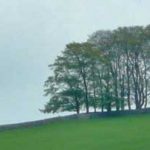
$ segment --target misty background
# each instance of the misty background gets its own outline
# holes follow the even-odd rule
[[[81,0],[55,0],[57,1],[49,0],[0,0],[0,124],[5,124],[29,121],[47,118],[54,116],[51,114],[42,114],[39,109],[43,108],[44,104],[48,101],[48,97],[44,97],[43,86],[45,81],[50,73],[48,66],[48,64],[53,63],[57,55],[64,49],[66,44],[73,41],[80,42],[86,41],[89,35],[97,30],[104,29],[114,29],[120,26],[147,25],[150,23],[150,17],[149,13],[150,7],[150,0]],[[55,115],[61,115],[60,113]]]

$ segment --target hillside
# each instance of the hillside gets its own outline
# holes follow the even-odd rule
[[[43,125],[35,127],[23,128],[19,128],[17,129],[0,132],[0,149],[7,150],[66,150],[113,150],[149,150],[150,145],[149,141],[150,137],[150,115],[145,115],[128,116],[121,117],[117,117],[98,119],[73,120],[59,121],[53,122]]]

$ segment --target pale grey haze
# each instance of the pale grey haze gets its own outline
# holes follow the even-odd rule
[[[40,113],[38,109],[43,107],[43,106],[48,99],[43,96],[43,85],[50,72],[47,66],[54,61],[56,57],[64,48],[67,43],[75,41],[80,42],[85,41],[92,32],[101,29],[113,29],[119,26],[146,25],[150,23],[150,1],[148,0],[0,0],[0,124],[4,124],[28,121],[46,118],[53,115],[47,115]]]

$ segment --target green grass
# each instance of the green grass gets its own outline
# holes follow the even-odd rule
[[[40,126],[39,127],[23,128],[8,131],[0,132],[0,150],[150,150],[150,115],[142,115],[140,116],[120,117],[114,118],[100,119],[82,120],[62,121]]]

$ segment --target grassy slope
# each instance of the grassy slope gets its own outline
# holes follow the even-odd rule
[[[24,129],[20,129],[2,132],[0,132],[0,150],[142,150],[150,150],[150,115],[142,115],[144,116],[125,117],[111,118],[103,119],[81,120],[75,120],[71,121],[57,122],[46,125]]]

